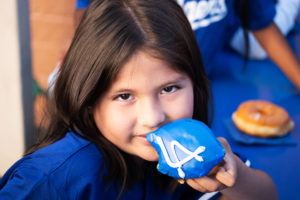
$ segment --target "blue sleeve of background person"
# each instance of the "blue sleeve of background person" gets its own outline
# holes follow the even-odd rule
[[[87,8],[90,3],[92,0],[76,0],[76,9],[83,9]]]
[[[276,10],[274,0],[249,0],[248,6],[249,5],[248,9],[249,13],[248,18],[249,19],[248,24],[248,29],[253,30],[258,30],[263,28],[269,25],[273,22],[276,12]]]

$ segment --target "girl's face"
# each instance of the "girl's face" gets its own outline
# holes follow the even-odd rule
[[[146,139],[146,134],[157,129],[161,126],[172,121],[183,118],[192,118],[194,105],[193,98],[194,98],[192,81],[186,74],[175,71],[170,65],[161,60],[156,59],[141,51],[139,51],[129,59],[129,61],[123,66],[116,79],[106,93],[99,99],[94,108],[94,118],[97,126],[103,135],[105,137],[119,148],[127,153],[132,154],[149,161],[158,161],[158,155],[155,150]]]

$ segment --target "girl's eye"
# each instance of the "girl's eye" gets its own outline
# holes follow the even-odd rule
[[[177,86],[169,86],[164,88],[163,88],[161,93],[163,94],[166,93],[170,93],[174,92],[178,89],[180,88]]]
[[[132,95],[130,94],[121,94],[117,96],[116,99],[119,100],[124,101],[128,101],[132,99]]]

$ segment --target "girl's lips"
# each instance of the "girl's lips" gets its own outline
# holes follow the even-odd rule
[[[138,139],[142,142],[147,145],[151,145],[150,142],[147,141],[146,136],[148,134],[143,134],[135,136],[138,138],[136,139]]]

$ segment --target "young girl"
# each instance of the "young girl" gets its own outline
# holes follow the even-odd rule
[[[192,118],[208,123],[208,103],[209,91],[207,79],[203,68],[200,53],[190,25],[180,7],[172,0],[94,0],[83,17],[60,71],[54,90],[54,107],[50,109],[52,113],[46,134],[28,154],[9,169],[0,182],[0,199],[198,199],[204,192],[221,191],[222,195],[230,199],[276,199],[276,192],[273,182],[265,173],[249,168],[236,156],[232,153],[225,139],[219,139],[226,150],[225,165],[213,175],[197,179],[186,180],[186,184],[180,185],[174,179],[161,174],[156,169],[158,157],[156,151],[145,139],[147,133],[155,130],[166,123],[183,118]]]

